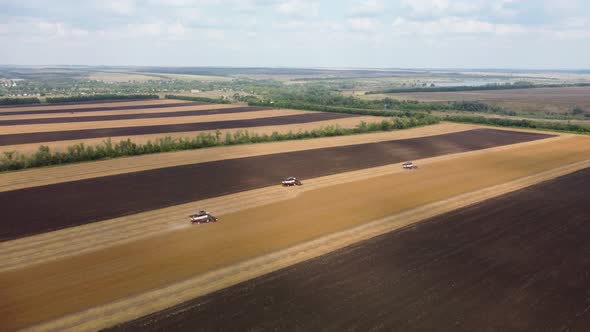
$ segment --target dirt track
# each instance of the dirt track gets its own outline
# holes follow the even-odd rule
[[[86,105],[88,107],[81,107],[81,105],[67,105],[54,107],[48,106],[40,106],[33,109],[13,110],[0,110],[0,116],[21,115],[46,114],[73,113],[71,112],[80,113],[102,111],[104,111],[146,109],[161,108],[185,106],[197,106],[207,104],[200,102],[178,102],[156,103],[145,103],[141,102],[141,103],[122,104],[103,106]]]
[[[141,297],[147,290],[159,290],[164,286],[226,266],[238,278],[249,271],[233,268],[234,264],[255,257],[259,257],[337,232],[366,224],[371,221],[401,213],[452,197],[515,180],[583,160],[587,162],[590,158],[590,145],[587,137],[574,137],[542,144],[508,147],[499,151],[462,156],[425,165],[417,172],[405,172],[371,178],[347,184],[338,184],[304,193],[290,200],[223,215],[219,224],[182,228],[139,241],[133,242],[0,274],[0,284],[7,286],[0,289],[0,316],[2,325],[11,330],[68,314],[66,326],[76,326],[79,311],[137,294],[141,301],[108,314],[116,316],[137,312],[160,298],[151,293]],[[114,317],[101,315],[101,310],[91,312],[92,316],[83,316],[84,322],[89,322],[92,330]],[[40,327],[38,331],[48,331],[47,327]],[[307,222],[302,228],[302,220],[320,222]],[[53,331],[64,331],[57,326]]]
[[[170,112],[148,113],[122,114],[114,115],[88,116],[59,117],[49,118],[35,118],[23,119],[3,120],[0,116],[0,126],[10,126],[21,125],[42,124],[65,123],[99,121],[111,121],[118,120],[141,119],[175,117],[196,116],[223,114],[230,114],[268,110],[271,108],[259,107],[231,107],[233,108],[228,108],[205,110],[200,110],[178,111]]]
[[[6,219],[0,226],[0,240],[6,240],[145,211],[272,185],[287,175],[295,175],[303,179],[395,163],[407,160],[424,158],[546,138],[548,135],[487,129],[478,129],[463,132],[420,138],[275,154],[246,158],[225,160],[130,173],[5,192],[0,192],[0,206]],[[43,213],[30,213],[30,211],[43,211]]]
[[[219,121],[157,125],[126,127],[91,129],[58,131],[22,133],[0,135],[0,145],[11,145],[82,139],[102,137],[127,136],[151,134],[209,130],[280,125],[306,123],[334,119],[338,119],[356,117],[356,115],[343,114],[337,113],[321,113],[306,113],[293,115],[226,121]]]
[[[359,243],[333,253],[281,270],[114,328],[109,331],[219,331],[223,330],[338,331],[346,330],[429,331],[590,331],[590,282],[588,253],[590,249],[590,208],[586,199],[590,192],[590,168],[579,172],[431,219],[408,228]]]

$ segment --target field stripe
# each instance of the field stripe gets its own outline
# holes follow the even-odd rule
[[[30,125],[37,124],[72,123],[77,122],[108,121],[136,119],[142,119],[161,118],[174,117],[197,116],[224,114],[230,114],[261,111],[265,110],[269,110],[272,108],[260,107],[233,107],[231,108],[213,109],[180,111],[153,113],[120,114],[114,115],[89,116],[69,117],[45,118],[18,119],[8,120],[3,120],[0,117],[0,126]]]
[[[307,113],[292,115],[238,120],[172,124],[143,126],[107,128],[60,131],[40,132],[0,135],[0,146],[8,145],[25,144],[70,140],[105,137],[138,135],[194,131],[238,128],[305,123],[334,119],[340,119],[358,116],[354,115],[335,113],[319,113]]]
[[[226,146],[203,149],[179,151],[166,153],[164,158],[161,154],[153,154],[88,162],[22,170],[17,172],[8,172],[0,173],[0,191],[7,191],[52,184],[147,170],[227,159],[232,159],[287,152],[387,141],[445,134],[479,128],[480,126],[451,123],[444,123],[435,125],[388,132],[380,132],[355,135],[318,138],[311,140],[297,140],[248,145]],[[7,146],[8,150],[24,151],[24,147],[31,147],[34,152],[39,145],[25,145]],[[194,137],[198,132],[178,133],[183,137]],[[139,138],[152,139],[160,136],[145,136],[133,136],[134,141]],[[62,141],[65,147],[77,143],[77,141]],[[257,127],[257,131],[266,128],[278,128],[276,127]],[[297,128],[296,124],[282,127]],[[346,120],[363,119],[367,117],[359,117]],[[318,123],[325,125],[326,121]]]
[[[186,216],[195,212],[195,206],[204,207],[222,216],[248,208],[252,208],[293,198],[307,191],[331,186],[335,184],[349,183],[373,177],[405,172],[399,163],[341,173],[306,180],[304,186],[287,188],[276,185],[192,202],[160,209],[83,225],[0,243],[0,272],[7,270],[50,261],[90,251],[98,250],[111,246],[188,227]],[[419,165],[426,166],[439,161],[463,158],[470,155],[477,155],[500,151],[546,144],[568,138],[561,136],[554,138],[461,153],[428,158],[418,160]]]
[[[73,226],[212,197],[274,185],[284,176],[295,175],[304,179],[417,159],[542,139],[551,135],[484,129],[476,129],[470,131],[420,138],[301,151],[203,163],[131,173],[4,192],[0,192],[0,205],[7,220],[0,225],[0,241]],[[41,214],[30,214],[29,211],[45,211]]]
[[[324,330],[335,331],[342,330],[354,320],[354,326],[363,330],[380,329],[390,331],[427,330],[436,325],[439,330],[477,331],[507,331],[517,326],[530,331],[559,331],[566,325],[571,330],[590,330],[590,319],[580,314],[588,310],[590,301],[585,294],[589,288],[587,275],[579,272],[590,270],[590,262],[585,255],[590,249],[588,241],[590,209],[586,196],[590,191],[590,168],[424,221],[416,227],[385,235],[271,274],[180,305],[120,326],[110,331],[157,331],[197,328],[202,331],[219,331],[231,329],[244,331],[267,330],[284,330],[288,326],[296,326],[300,331]],[[313,316],[308,315],[310,306],[315,308]],[[229,311],[233,317],[225,320]],[[244,303],[265,304],[251,306]],[[471,204],[473,197],[466,197]]]
[[[8,315],[7,326],[22,327],[102,304],[108,305],[77,314],[65,316],[63,320],[39,328],[83,328],[83,324],[108,324],[168,301],[177,301],[184,292],[208,292],[222,284],[226,285],[259,272],[258,268],[266,259],[245,267],[242,263],[248,259],[275,252],[332,234],[405,212],[458,195],[465,194],[458,202],[469,201],[475,191],[533,175],[555,176],[556,172],[547,172],[561,166],[588,159],[590,150],[585,139],[572,139],[537,145],[532,150],[529,146],[439,162],[423,167],[420,171],[373,178],[307,192],[294,199],[223,216],[223,221],[215,225],[197,226],[110,248],[20,270],[0,274],[0,282],[10,286],[8,296],[0,297],[1,307],[17,309]],[[208,275],[190,287],[168,297],[164,287],[223,267],[226,274]],[[307,247],[307,251],[293,251],[273,262],[279,264],[291,261],[289,257],[305,255],[316,256],[315,247]],[[358,240],[359,230],[355,229],[347,234],[350,241]],[[417,209],[423,216],[432,212],[432,205],[429,209]],[[272,264],[263,266],[267,271],[277,267]],[[396,222],[406,222],[410,215],[406,215]],[[118,299],[121,306],[107,306]],[[490,193],[498,195],[502,188],[496,188]],[[277,214],[278,211],[293,211],[288,214]],[[451,205],[448,201],[441,204],[443,208]]]
[[[74,112],[79,113],[102,111],[115,111],[124,110],[147,109],[161,108],[185,106],[195,106],[204,105],[208,103],[196,102],[189,102],[191,103],[183,102],[182,103],[176,102],[171,103],[158,103],[154,104],[132,105],[103,106],[98,106],[74,108],[42,109],[31,110],[9,111],[0,110],[0,116],[19,115],[48,114],[70,113]]]

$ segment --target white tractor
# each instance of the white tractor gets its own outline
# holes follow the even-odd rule
[[[190,216],[191,222],[191,223],[204,224],[202,223],[216,222],[219,220],[208,212],[203,210],[197,213]]]
[[[406,162],[402,164],[403,169],[410,170],[418,169],[418,166],[417,166],[411,162]]]
[[[298,186],[302,185],[301,181],[294,177],[289,177],[282,180],[281,184],[284,186],[292,186],[296,185]]]

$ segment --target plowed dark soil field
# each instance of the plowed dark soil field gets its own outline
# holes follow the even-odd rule
[[[108,331],[220,331],[227,330],[250,331],[548,331],[590,331],[590,203],[590,168],[572,174],[443,215],[396,232],[389,233],[335,252],[231,287],[166,310],[113,328]]]
[[[208,104],[201,102],[189,102],[185,103],[173,103],[163,104],[165,103],[157,104],[138,105],[100,106],[88,108],[70,108],[58,109],[36,110],[10,111],[0,111],[0,116],[7,115],[24,115],[47,114],[72,113],[77,113],[101,111],[114,111],[123,110],[146,109],[193,106]],[[40,106],[38,105],[26,105],[29,106]],[[48,105],[52,107],[56,105]]]
[[[273,126],[293,124],[297,124],[356,117],[357,115],[344,114],[338,113],[306,113],[302,114],[262,118],[237,120],[174,124],[143,126],[111,128],[91,129],[61,131],[26,133],[0,135],[0,146],[5,145],[25,144],[47,142],[105,137],[128,136],[150,134],[198,131],[269,126]]]
[[[193,110],[172,112],[150,113],[127,114],[92,116],[88,116],[57,118],[42,118],[26,119],[4,120],[0,120],[0,126],[40,124],[63,123],[83,122],[102,121],[124,120],[131,119],[165,118],[171,117],[194,116],[224,114],[229,114],[260,111],[265,110],[269,110],[272,108],[260,107],[234,107],[230,108],[205,110]]]
[[[202,163],[151,170],[29,188],[14,191],[0,192],[0,208],[3,214],[3,221],[0,225],[0,240],[6,240],[97,221],[189,202],[278,184],[283,177],[293,175],[303,179],[385,165],[410,160],[481,149],[547,138],[552,135],[485,129],[477,129],[462,132],[418,138],[300,151]]]

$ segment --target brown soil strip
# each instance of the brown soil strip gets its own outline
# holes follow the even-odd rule
[[[66,259],[0,274],[0,284],[8,286],[0,289],[0,313],[6,330],[12,330],[79,311],[186,279],[196,275],[234,264],[246,259],[267,254],[333,233],[458,195],[504,183],[590,158],[590,146],[587,138],[572,138],[541,144],[434,163],[417,171],[378,177],[349,184],[337,185],[304,193],[294,199],[223,216],[222,221],[216,224],[192,227],[160,236]],[[98,323],[109,320],[108,316],[100,315],[95,318]],[[159,297],[150,297],[146,303],[157,301]],[[238,269],[233,272],[240,274],[250,272]],[[69,324],[76,318],[68,317]],[[133,310],[139,310],[142,306],[135,306]]]
[[[251,112],[247,112],[223,114],[196,115],[156,118],[133,119],[108,121],[86,121],[71,123],[63,123],[32,125],[21,125],[0,127],[4,135],[15,134],[40,134],[48,132],[64,132],[84,130],[90,130],[123,128],[132,127],[145,127],[157,125],[167,125],[184,124],[227,121],[251,119],[266,118],[281,116],[318,113],[312,112],[293,110],[281,110],[267,109],[265,110],[255,110]]]
[[[123,136],[140,135],[162,133],[195,131],[238,128],[277,125],[294,124],[345,118],[353,117],[354,115],[334,113],[309,113],[305,113],[292,115],[245,119],[228,121],[216,121],[206,122],[184,123],[182,119],[177,120],[182,123],[172,124],[129,127],[120,127],[61,131],[39,132],[0,135],[0,145],[9,145],[48,142],[54,141],[84,139],[89,138]]]
[[[263,107],[235,107],[230,108],[207,110],[199,110],[185,111],[131,114],[109,115],[95,116],[73,117],[47,118],[25,119],[5,120],[0,119],[0,126],[28,125],[33,124],[71,123],[74,122],[105,121],[135,119],[163,118],[170,117],[198,116],[222,114],[229,114],[260,111],[270,109]]]
[[[80,102],[59,103],[47,104],[13,105],[0,105],[0,109],[12,109],[33,110],[48,109],[71,108],[98,107],[106,104],[110,106],[140,105],[175,103],[187,103],[187,101],[175,99],[150,99],[146,100],[142,99],[143,100],[103,100]]]
[[[318,138],[310,140],[298,140],[261,144],[229,146],[174,152],[163,154],[154,154],[56,166],[30,169],[13,172],[0,173],[0,191],[6,191],[51,184],[126,173],[212,161],[227,159],[232,159],[277,153],[359,144],[420,137],[444,134],[478,128],[482,126],[449,123],[389,132],[382,132],[357,135]],[[361,120],[365,117],[342,119],[334,122]],[[146,140],[153,136],[146,135],[142,136],[135,136]],[[65,141],[69,146],[77,141]],[[194,137],[193,133],[188,133],[186,137]],[[11,147],[22,147],[28,145],[8,146]],[[270,127],[257,127],[256,132],[260,129]],[[31,145],[36,150],[38,145]],[[566,135],[560,133],[560,137],[565,137]],[[308,123],[312,125],[315,129],[315,123]],[[16,148],[12,150],[20,150]]]
[[[168,102],[166,103],[146,103],[114,105],[110,104],[105,106],[97,106],[93,104],[89,105],[66,105],[53,107],[49,106],[37,107],[25,109],[13,110],[0,110],[0,116],[19,115],[47,114],[70,113],[74,112],[79,113],[102,111],[146,109],[174,107],[178,107],[180,104],[184,106],[197,106],[207,104],[200,102],[191,102],[189,103],[185,102],[181,103],[177,102]]]
[[[367,123],[377,123],[383,121],[383,117],[365,116],[354,117],[332,120],[319,121],[300,124],[292,124],[276,126],[271,126],[253,127],[221,130],[221,139],[224,140],[227,133],[233,134],[239,131],[262,135],[265,134],[270,135],[274,132],[286,134],[289,132],[295,133],[301,131],[318,129],[328,126],[338,126],[342,128],[353,128],[360,124],[361,120]],[[202,133],[216,135],[216,130],[206,130],[204,131],[199,131],[157,134],[144,135],[122,136],[111,137],[112,142],[131,139],[131,141],[137,144],[146,144],[149,140],[153,142],[159,138],[166,137],[170,137],[176,139],[191,139]],[[68,147],[81,143],[88,145],[98,145],[104,143],[104,138],[90,138],[92,139],[48,142],[41,143],[49,148],[53,151],[67,151]],[[40,144],[38,143],[27,144],[0,146],[0,154],[3,151],[17,151],[22,154],[30,154],[38,151]],[[276,113],[268,113],[268,111],[261,111],[258,113],[263,113],[271,116],[286,115],[284,110],[281,110]],[[238,113],[244,116],[255,118],[254,113]],[[199,119],[210,117],[206,116],[201,118],[192,118]]]
[[[296,175],[303,179],[400,162],[408,160],[481,149],[547,138],[548,135],[484,129],[477,129],[464,132],[421,138],[302,151],[187,165],[57,184],[43,187],[36,187],[0,193],[0,206],[8,222],[0,224],[0,241],[108,219],[139,212],[272,185],[289,175]],[[43,213],[28,213],[28,211],[43,211]]]
[[[590,270],[588,256],[590,231],[590,206],[586,203],[590,191],[590,168],[578,172],[434,218],[411,227],[362,242],[330,254],[261,277],[114,328],[108,331],[189,331],[252,330],[311,331],[373,330],[406,331],[430,330],[445,331],[489,331],[590,330],[589,308],[590,276],[581,272]]]
[[[224,215],[293,198],[303,192],[331,186],[336,184],[349,183],[374,177],[404,172],[400,163],[346,172],[315,178],[305,179],[305,185],[293,188],[287,188],[277,185],[192,202],[78,226],[4,242],[0,242],[0,256],[4,258],[0,263],[0,272],[15,269],[79,254],[85,252],[100,250],[111,246],[173,231],[190,226],[186,222],[186,216],[195,213],[195,206],[204,207],[218,215]],[[468,156],[543,144],[566,138],[559,137],[455,154],[451,154],[429,158],[415,160],[420,166],[426,166],[436,162]],[[568,164],[566,174],[575,170]],[[577,168],[590,167],[590,161],[586,166],[575,164]],[[470,196],[470,199],[463,199],[462,202],[469,202],[476,196]],[[552,175],[558,174],[552,171]]]
[[[19,115],[1,116],[0,120],[11,120],[53,118],[64,118],[64,119],[76,117],[108,116],[115,115],[139,114],[160,113],[185,111],[208,110],[221,109],[225,108],[242,107],[242,105],[230,104],[211,104],[195,106],[182,106],[185,104],[179,103],[177,107],[143,109],[125,110],[98,111],[94,112],[78,113],[73,112],[71,113],[62,113],[47,115],[48,114]]]

